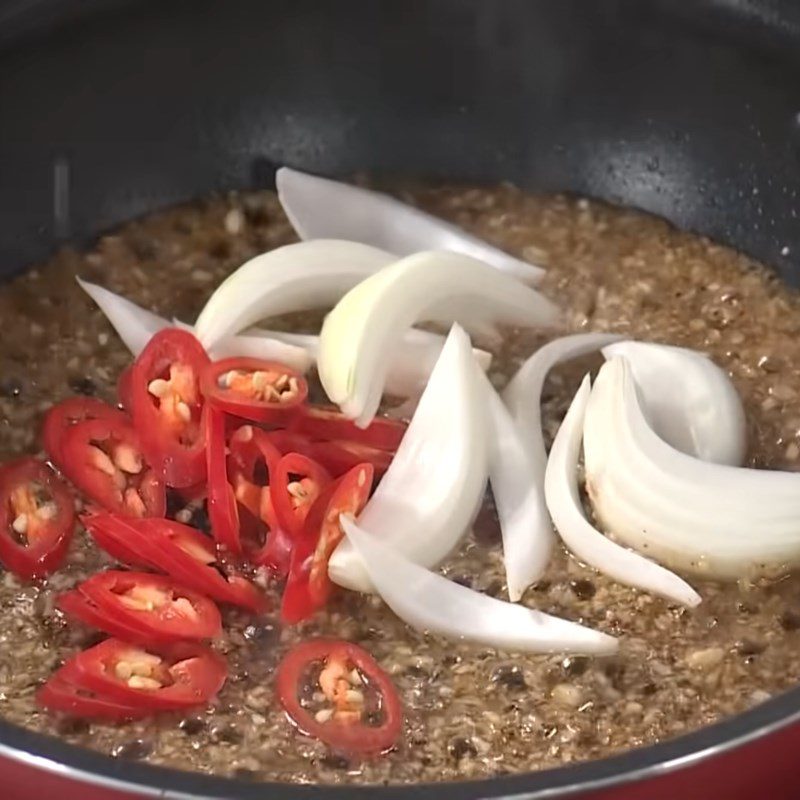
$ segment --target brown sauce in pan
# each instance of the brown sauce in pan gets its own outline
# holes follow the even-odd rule
[[[281,629],[276,617],[257,619],[226,611],[226,634],[214,645],[227,655],[232,675],[213,707],[189,715],[115,725],[53,719],[35,709],[34,692],[62,660],[97,636],[66,624],[53,606],[54,596],[106,561],[80,532],[66,567],[42,585],[22,585],[11,573],[0,573],[0,714],[8,720],[122,758],[255,780],[310,782],[395,782],[454,780],[533,770],[602,756],[672,737],[752,706],[800,681],[800,583],[794,578],[755,585],[696,584],[705,602],[690,612],[607,580],[559,551],[543,580],[524,595],[525,604],[581,621],[622,638],[620,655],[603,659],[520,656],[450,642],[412,632],[377,599],[342,593],[324,614],[299,627]],[[416,190],[409,196],[426,208],[548,268],[543,289],[567,310],[568,330],[606,330],[705,350],[729,371],[744,400],[749,420],[750,464],[791,470],[800,466],[800,299],[763,268],[737,253],[642,214],[563,196],[534,197],[510,188],[455,188]],[[115,379],[130,357],[104,317],[73,282],[78,273],[163,314],[191,320],[219,281],[251,256],[295,238],[272,192],[209,199],[129,223],[84,253],[65,251],[0,290],[0,458],[38,451],[41,414],[55,401],[78,392],[113,400]],[[339,636],[362,644],[392,676],[407,708],[406,732],[399,750],[366,763],[350,762],[299,736],[287,722],[273,696],[273,670],[288,645],[314,634]],[[488,502],[470,539],[445,568],[450,576],[492,595],[505,598],[497,522]],[[555,372],[546,386],[543,419],[550,439],[589,360]],[[494,361],[493,379],[500,386],[543,338],[512,333]],[[202,522],[202,510],[183,509],[181,515]]]

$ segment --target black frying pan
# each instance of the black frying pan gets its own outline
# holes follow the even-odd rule
[[[746,251],[777,268],[786,281],[798,284],[800,259],[800,6],[790,0],[350,0],[256,0],[137,2],[126,0],[0,0],[0,273],[7,276],[48,255],[63,239],[82,241],[127,218],[217,189],[270,186],[280,163],[335,176],[358,170],[479,181],[509,180],[533,190],[567,190],[641,208]],[[602,798],[717,797],[790,797],[799,734],[789,724],[800,715],[800,689],[735,719],[662,745],[578,767],[474,784],[368,790],[259,787],[118,762],[0,723],[0,773],[7,796],[107,798],[166,792],[168,797],[420,797],[578,796]]]

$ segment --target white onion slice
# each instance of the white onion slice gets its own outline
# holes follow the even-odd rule
[[[359,517],[359,524],[416,563],[428,567],[437,565],[456,548],[469,528],[483,498],[487,475],[487,442],[485,397],[480,387],[468,337],[458,325],[453,325],[414,415],[387,471]],[[366,592],[373,590],[365,565],[349,542],[343,540],[332,554],[327,572],[334,582],[349,589]]]
[[[250,328],[240,335],[225,338],[211,349],[211,356],[216,359],[231,357],[250,357],[277,361],[305,373],[316,360],[320,338],[316,335]],[[386,386],[388,392],[399,397],[417,398],[422,392],[445,341],[445,336],[423,330],[411,329],[406,332],[390,364]],[[79,284],[95,301],[134,355],[138,355],[154,333],[163,328],[175,326],[194,333],[194,327],[175,319],[169,321],[100,286],[77,278]],[[490,367],[492,353],[475,348],[472,353],[484,372]]]
[[[629,362],[649,422],[654,431],[675,448],[706,461],[734,465],[742,464],[746,451],[746,420],[741,400],[728,375],[704,354],[688,349],[659,344],[631,341],[622,341],[603,348],[605,359],[622,356]]]
[[[280,202],[292,225],[301,239],[335,238],[359,241],[402,256],[425,250],[448,250],[472,256],[489,264],[493,267],[531,285],[539,281],[544,273],[543,269],[518,259],[453,225],[384,194],[300,172],[284,167],[276,173],[276,185]]]
[[[618,539],[667,565],[708,577],[731,579],[780,573],[800,562],[800,473],[759,470],[706,462],[677,451],[653,431],[641,407],[631,367],[624,357],[608,360],[599,373],[587,410],[584,425],[584,445],[587,485],[597,518]]]
[[[583,425],[591,389],[589,376],[587,374],[575,396],[555,438],[547,464],[545,479],[545,494],[548,508],[555,526],[568,548],[581,560],[619,582],[657,594],[684,605],[695,606],[701,601],[700,596],[683,580],[654,562],[614,542],[592,526],[585,517],[578,489],[577,474]]]
[[[547,566],[554,543],[553,531],[546,507],[541,479],[533,464],[529,450],[522,441],[520,433],[510,413],[486,376],[479,372],[479,381],[483,387],[487,402],[490,431],[488,449],[489,480],[494,498],[501,529],[503,548],[503,558],[510,601],[520,601],[525,589],[541,577]]]
[[[393,255],[364,244],[332,240],[316,240],[287,245],[259,255],[242,265],[218,287],[201,312],[195,324],[196,335],[206,348],[211,348],[218,342],[251,326],[268,317],[291,312],[325,307],[333,304],[359,282],[396,259]]]
[[[76,280],[81,287],[96,303],[119,335],[126,347],[136,356],[142,351],[152,336],[160,330],[172,326],[171,322],[146,309],[142,308],[123,297],[99,285],[85,281],[76,276]]]
[[[176,319],[170,320],[163,318],[115,293],[98,285],[76,278],[77,282],[97,304],[133,355],[137,356],[156,332],[169,327],[177,327],[194,333],[193,327]],[[257,358],[278,361],[298,371],[305,373],[314,361],[304,348],[277,340],[258,336],[232,336],[221,341],[210,350],[211,358],[218,359],[232,356]]]
[[[479,320],[515,325],[544,326],[553,324],[559,316],[556,307],[536,291],[468,256],[445,252],[418,253],[398,261],[362,282],[343,297],[326,318],[321,331],[318,370],[322,384],[331,400],[339,405],[344,414],[362,426],[368,425],[379,407],[389,364],[386,353],[391,352],[405,331],[417,322],[430,318],[431,313],[451,316],[454,322]]]
[[[228,337],[220,341],[212,347],[209,353],[213,360],[231,357],[252,358],[278,362],[295,370],[302,373],[307,372],[314,363],[315,358],[307,349],[297,344],[293,344],[276,337],[264,335],[253,328],[244,334]],[[194,327],[174,319],[173,323],[175,326],[194,333]]]
[[[445,337],[435,333],[412,328],[406,331],[391,357],[386,378],[385,392],[398,397],[417,399],[423,391],[444,344]],[[250,329],[247,333],[262,335],[305,348],[316,361],[319,348],[319,337],[312,334],[302,334],[260,329]],[[492,361],[492,353],[473,347],[473,356],[483,371],[487,371]]]
[[[372,582],[383,599],[398,616],[415,629],[435,633],[449,638],[517,652],[609,655],[618,651],[618,640],[608,635],[548,614],[496,599],[455,583],[416,564],[383,543],[382,538],[369,533],[351,518],[344,515],[339,519],[351,545],[359,555]]]
[[[502,395],[520,431],[522,440],[529,450],[537,479],[537,484],[542,485],[547,459],[541,421],[541,394],[548,372],[558,363],[589,354],[621,339],[619,335],[603,333],[580,333],[557,338],[545,344],[526,360],[505,388]]]

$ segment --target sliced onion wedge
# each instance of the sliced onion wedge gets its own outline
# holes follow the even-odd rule
[[[134,356],[138,355],[153,335],[159,330],[174,326],[194,333],[194,327],[174,319],[171,321],[133,303],[122,296],[100,286],[77,278],[78,283],[96,303]],[[250,357],[278,361],[304,374],[314,362],[312,356],[303,348],[279,340],[261,336],[246,335],[227,337],[209,351],[212,358],[219,359],[231,356]]]
[[[469,337],[457,324],[451,330],[416,410],[389,468],[359,517],[359,524],[416,563],[428,567],[437,565],[456,548],[469,528],[483,498],[487,476],[487,441],[485,401],[471,351]],[[374,590],[362,558],[348,541],[342,541],[332,555],[327,569],[332,581],[349,589],[366,592]]]
[[[372,582],[383,599],[398,616],[416,630],[434,633],[450,638],[516,652],[609,655],[618,651],[618,640],[606,634],[529,608],[496,599],[455,583],[414,563],[385,544],[383,539],[369,533],[351,518],[343,514],[340,521],[350,543],[359,555]]]
[[[706,577],[728,579],[780,574],[800,563],[800,473],[760,470],[706,462],[678,451],[657,435],[650,425],[641,406],[631,365],[621,356],[608,361],[600,371],[587,408],[584,424],[584,445],[587,485],[597,519],[619,540],[666,565]]]
[[[99,307],[133,355],[137,356],[156,332],[172,325],[171,321],[135,304],[124,297],[96,284],[88,282],[76,277],[77,282]]]
[[[520,260],[451,224],[384,194],[285,168],[277,170],[276,183],[280,203],[300,239],[347,239],[365,243],[402,256],[425,250],[448,250],[472,256],[522,281],[532,285],[540,280],[544,272],[542,268]]]
[[[215,360],[232,357],[253,358],[281,363],[301,373],[306,373],[315,362],[314,355],[301,345],[290,343],[278,337],[263,334],[254,328],[244,334],[227,337],[216,344],[210,349],[210,355]],[[172,320],[175,326],[194,333],[194,327],[176,320]]]
[[[485,393],[490,427],[488,450],[489,479],[501,528],[504,564],[509,597],[513,603],[519,601],[527,587],[540,578],[546,569],[552,550],[554,539],[552,527],[545,503],[542,483],[513,418],[486,376],[479,371],[479,382]]]
[[[428,331],[411,328],[406,331],[391,357],[386,378],[385,391],[392,396],[417,399],[424,389],[445,342],[445,337]],[[304,348],[316,360],[319,349],[319,337],[315,335],[256,329],[251,329],[247,333],[262,335]],[[492,361],[492,353],[473,347],[473,356],[483,371],[487,371]]]
[[[634,341],[622,341],[602,348],[606,360],[621,355],[629,362],[649,422],[654,431],[675,448],[706,461],[741,466],[746,452],[746,420],[741,400],[728,375],[704,354],[684,348]]]
[[[223,339],[254,325],[265,318],[286,313],[325,307],[333,304],[359,282],[396,259],[393,255],[364,244],[333,240],[315,240],[287,245],[259,255],[242,265],[218,287],[201,312],[195,326],[196,334],[207,350]]]
[[[556,528],[567,546],[579,559],[621,583],[651,592],[683,605],[696,606],[702,599],[685,581],[654,562],[614,542],[592,526],[585,517],[578,489],[577,474],[583,425],[591,390],[590,380],[587,374],[575,396],[555,438],[547,464],[545,479],[545,494],[548,508]]]
[[[580,333],[557,338],[544,345],[525,361],[503,391],[503,399],[510,411],[519,429],[522,440],[529,450],[537,479],[537,483],[542,484],[547,460],[541,421],[541,397],[544,384],[549,371],[558,363],[587,355],[621,339],[619,335],[603,333]]]
[[[435,317],[450,316],[453,321],[491,321],[495,323],[528,326],[550,326],[559,318],[556,307],[536,291],[468,256],[444,252],[426,252],[404,258],[363,281],[340,300],[325,320],[321,331],[318,370],[322,384],[331,400],[339,405],[344,414],[362,426],[368,425],[378,409],[385,384],[388,367],[387,351],[391,353],[405,331],[417,322]]]

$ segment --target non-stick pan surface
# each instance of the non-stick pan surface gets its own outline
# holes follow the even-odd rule
[[[0,0],[0,275],[8,275],[47,255],[63,240],[83,241],[127,218],[217,189],[271,185],[276,165],[285,164],[332,175],[364,171],[479,181],[508,180],[534,190],[568,190],[642,208],[746,251],[776,267],[787,282],[800,284],[800,6],[790,0],[596,0],[349,0],[333,3],[322,0],[149,0]],[[800,716],[800,689],[732,720],[666,743],[595,763],[474,784],[383,789],[266,788],[116,761],[0,723],[0,774],[7,797],[61,795],[95,799],[141,792],[166,797],[398,797],[440,798],[589,796],[599,798],[701,798],[790,797],[800,734],[789,724]]]

